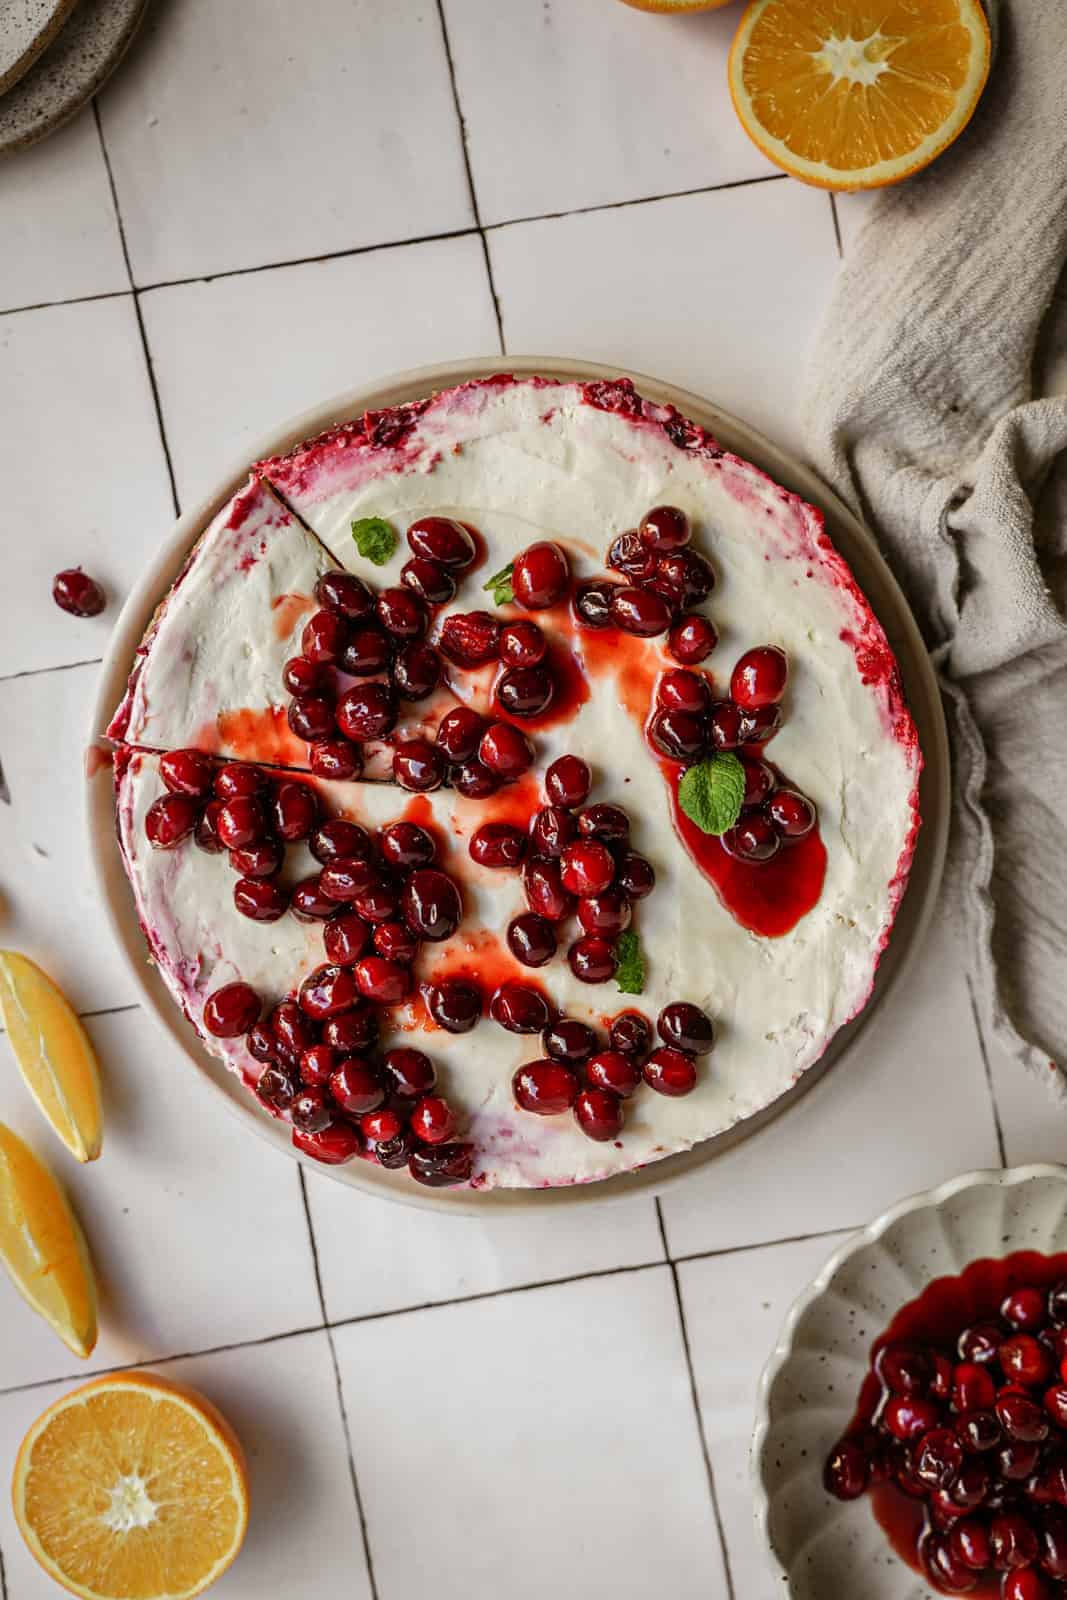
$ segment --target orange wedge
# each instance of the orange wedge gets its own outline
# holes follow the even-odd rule
[[[0,1122],[0,1258],[21,1294],[49,1323],[66,1345],[77,1355],[86,1359],[96,1344],[97,1333],[96,1294],[92,1268],[84,1236],[67,1198],[48,1168],[18,1136]]]
[[[719,9],[734,2],[731,0],[624,0],[625,3],[636,9],[664,14],[675,14]]]
[[[241,1445],[227,1422],[204,1396],[152,1374],[130,1373],[102,1377],[57,1401],[33,1424],[21,1446],[14,1471],[13,1500],[17,1524],[33,1556],[51,1577],[84,1600],[185,1600],[202,1592],[231,1565],[244,1539],[248,1516],[247,1472]]]
[[[899,181],[926,166],[959,136],[975,109],[989,72],[991,34],[978,0],[878,0],[753,0],[742,18],[729,60],[729,83],[735,109],[747,133],[768,158],[794,176],[814,185],[839,190],[874,188]]]
[[[98,1067],[93,1048],[73,1009],[52,980],[30,959],[16,952],[0,951],[0,1013],[23,1077],[42,1112],[67,1149],[82,1163],[98,1158],[102,1142],[102,1121]]]

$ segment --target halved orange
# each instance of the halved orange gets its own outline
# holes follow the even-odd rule
[[[84,1600],[186,1600],[202,1592],[229,1567],[242,1545],[248,1520],[247,1470],[241,1446],[228,1423],[204,1395],[151,1373],[125,1373],[100,1378],[57,1401],[31,1427],[19,1450],[13,1479],[13,1502],[17,1524],[32,1554],[50,1576]]]
[[[989,72],[991,34],[978,0],[751,0],[729,55],[729,83],[735,109],[747,133],[768,158],[796,177],[817,186],[843,190],[873,188],[893,183],[925,167],[960,134],[974,112]]]
[[[45,1117],[70,1152],[82,1163],[98,1158],[102,1142],[102,1118],[98,1069],[94,1050],[74,1011],[55,983],[30,959],[18,952],[0,950],[0,1013],[25,1082]]]
[[[76,1355],[87,1358],[97,1342],[97,1314],[95,1282],[85,1238],[67,1197],[47,1166],[12,1130],[0,1122],[0,1261],[8,1270],[17,1289]]]

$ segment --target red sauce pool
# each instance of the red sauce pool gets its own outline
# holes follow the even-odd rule
[[[276,596],[271,602],[274,613],[274,626],[276,637],[284,640],[291,634],[298,621],[315,610],[316,604],[312,598],[298,593],[287,593]]]
[[[285,710],[275,706],[257,710],[246,708],[220,712],[215,722],[205,725],[193,743],[197,748],[212,752],[219,752],[224,746],[230,750],[235,758],[254,762],[307,768],[307,746],[294,735],[289,727]]]

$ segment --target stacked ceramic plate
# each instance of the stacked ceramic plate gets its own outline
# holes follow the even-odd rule
[[[147,6],[147,0],[6,0],[0,11],[0,155],[37,142],[73,116],[97,91],[124,55]]]

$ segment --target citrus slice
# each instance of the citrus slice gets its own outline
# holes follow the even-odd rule
[[[625,3],[636,9],[665,14],[674,14],[719,9],[734,2],[731,0],[624,0]]]
[[[47,1120],[69,1151],[82,1163],[98,1158],[103,1140],[98,1068],[92,1045],[69,1003],[51,979],[30,958],[16,952],[0,951],[0,1012],[23,1077]]]
[[[77,1355],[86,1359],[96,1344],[97,1333],[96,1296],[92,1267],[83,1233],[66,1196],[48,1168],[18,1136],[0,1122],[0,1257],[21,1294],[51,1325],[66,1345]]]
[[[97,1379],[57,1401],[33,1424],[20,1448],[14,1471],[13,1500],[17,1524],[32,1554],[49,1575],[84,1600],[184,1600],[203,1591],[229,1567],[242,1545],[248,1518],[247,1472],[241,1445],[227,1422],[204,1396],[152,1374],[122,1373]]]
[[[873,188],[896,182],[926,166],[960,134],[974,111],[988,75],[991,34],[978,0],[882,0],[877,6],[860,0],[752,0],[742,19],[729,58],[729,84],[736,111],[748,135],[773,162],[808,183],[837,190]]]

